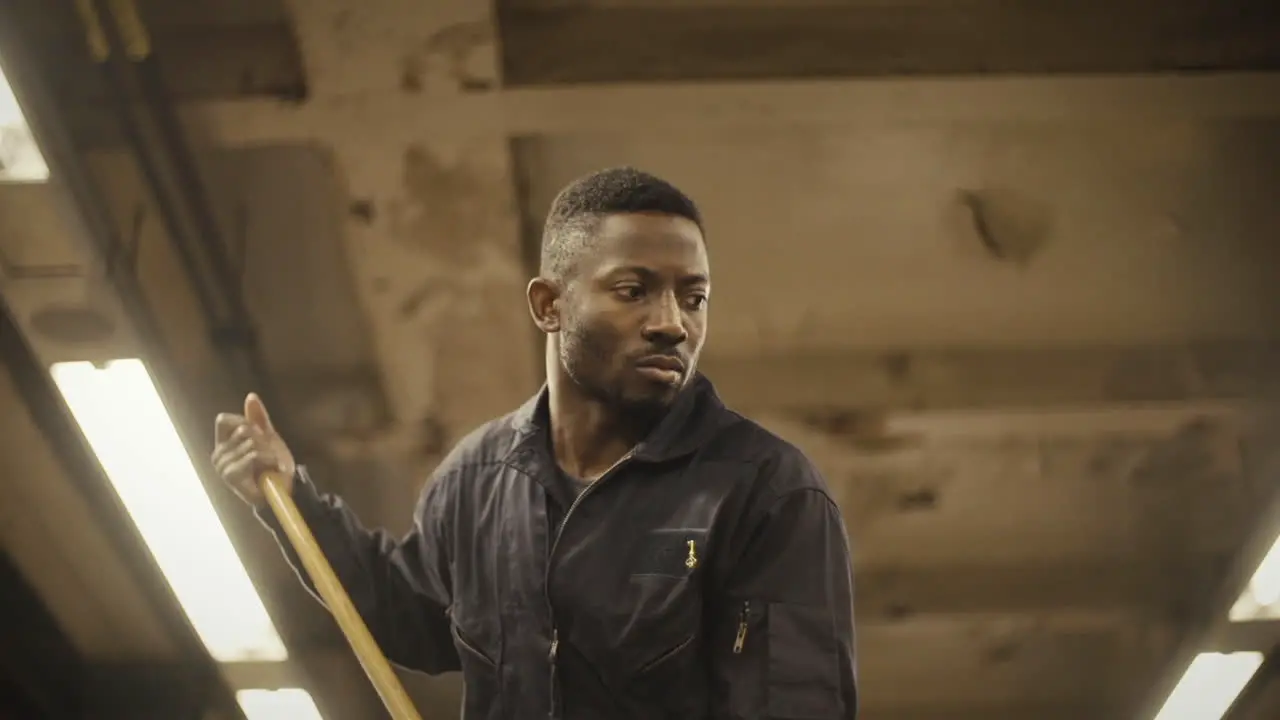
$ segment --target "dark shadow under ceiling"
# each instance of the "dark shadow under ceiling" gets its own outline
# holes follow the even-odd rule
[[[1071,3],[983,0],[936,3],[827,4],[821,7],[743,5],[646,8],[640,5],[595,7],[590,3],[568,3],[539,0],[500,0],[498,9],[506,84],[515,86],[576,83],[848,77],[853,76],[1056,73],[1111,73],[1269,69],[1280,67],[1280,4],[1266,0],[1185,0],[1176,4],[1131,0],[1117,3],[1088,0]]]

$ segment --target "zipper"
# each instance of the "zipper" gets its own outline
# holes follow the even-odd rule
[[[738,626],[732,650],[734,654],[742,654],[747,637],[750,609],[750,601],[744,601],[743,603]]]
[[[557,657],[558,653],[558,629],[554,627],[554,617],[552,617],[552,638],[549,650],[549,678],[550,706],[548,716],[550,720],[558,720],[561,715],[561,699],[559,690]]]
[[[549,717],[553,720],[560,718],[560,695],[558,685],[557,663],[559,642],[558,629],[555,624],[554,608],[550,596],[551,573],[555,554],[568,521],[581,502],[601,484],[618,471],[621,466],[632,458],[635,452],[634,448],[619,459],[594,481],[587,485],[578,495],[566,511],[558,526],[547,557],[544,578],[544,596],[552,626],[552,637],[549,650],[551,706]]]

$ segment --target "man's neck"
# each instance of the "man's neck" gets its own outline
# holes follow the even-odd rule
[[[604,474],[624,457],[645,437],[652,426],[652,421],[637,422],[638,419],[598,399],[586,397],[579,389],[566,382],[549,382],[549,402],[552,448],[557,463],[568,474],[586,480],[593,480]]]

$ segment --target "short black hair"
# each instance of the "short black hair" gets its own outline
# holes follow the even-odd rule
[[[540,274],[560,281],[569,275],[582,249],[588,244],[598,223],[607,215],[630,213],[657,213],[686,218],[703,230],[702,217],[695,203],[674,185],[658,177],[631,167],[617,167],[597,171],[574,180],[556,196],[548,213],[541,241]]]

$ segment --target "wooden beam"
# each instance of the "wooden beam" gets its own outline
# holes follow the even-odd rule
[[[1175,599],[1179,587],[1196,578],[1203,578],[1214,565],[1214,557],[1194,559],[1177,568],[1161,567],[1144,559],[1070,562],[1048,561],[1037,565],[997,566],[973,566],[955,565],[899,569],[893,568],[861,567],[856,575],[857,591],[856,607],[860,625],[893,624],[916,618],[982,616],[1028,616],[1093,612],[1104,613],[1120,612],[1172,616],[1178,613]]]
[[[318,141],[355,136],[489,136],[556,135],[580,133],[703,135],[735,130],[811,130],[824,128],[868,132],[919,125],[1005,122],[1036,123],[1175,123],[1280,117],[1280,73],[1227,73],[1198,75],[1166,75],[919,78],[589,85],[474,92],[444,98],[386,90],[318,97],[301,103],[259,99],[185,103],[184,117],[217,144],[236,145]]]
[[[1280,416],[1272,411],[1260,420],[1255,455],[1248,460],[1247,469],[1256,479],[1258,486],[1265,489],[1250,520],[1252,526],[1233,556],[1227,559],[1207,584],[1206,600],[1198,617],[1194,618],[1183,634],[1180,643],[1168,657],[1158,679],[1132,710],[1134,717],[1153,716],[1176,686],[1190,663],[1199,653],[1251,651],[1274,654],[1280,638],[1279,621],[1243,624],[1230,621],[1230,610],[1247,586],[1260,563],[1280,536],[1280,485],[1273,481],[1280,466]],[[1273,682],[1273,668],[1266,673],[1255,675],[1254,682]]]
[[[354,288],[354,300],[366,322],[381,393],[377,415],[395,430],[371,445],[381,458],[402,458],[407,475],[421,477],[437,459],[431,446],[435,435],[459,432],[514,406],[536,385],[528,313],[504,300],[520,292],[526,280],[509,166],[508,142],[501,125],[465,117],[458,124],[415,126],[411,117],[373,101],[365,114],[355,97],[411,97],[423,106],[452,106],[475,95],[478,88],[498,86],[496,37],[489,4],[459,0],[425,3],[402,0],[291,0],[285,3],[299,44],[309,86],[309,101],[294,108],[315,108],[316,116],[289,119],[286,138],[321,142],[350,202],[341,222],[341,246]],[[317,682],[306,684],[326,718],[373,717],[379,704],[347,652],[344,663],[328,664],[298,651],[299,613],[287,606],[280,611],[292,617],[280,623],[298,671]],[[319,625],[310,640],[316,652],[346,647],[330,626]],[[189,128],[213,143],[226,144],[225,128],[199,120]],[[254,676],[253,668],[227,669],[238,686]],[[270,120],[241,139],[271,138]],[[266,286],[276,281],[268,263],[262,277],[245,282]],[[370,448],[356,439],[342,450],[361,452]],[[409,494],[418,492],[414,484],[393,483]],[[277,598],[296,597],[296,578],[291,592],[281,590]],[[455,332],[470,327],[483,327],[483,332]]]
[[[1255,5],[1246,11],[1238,0],[1194,0],[1179,3],[1086,1],[1069,4],[952,0],[948,2],[831,2],[811,0],[802,4],[751,2],[720,3],[596,0],[590,3],[541,0],[500,4],[506,77],[510,85],[781,78],[1031,74],[1210,71],[1278,66],[1280,54],[1273,41],[1280,26],[1280,13]]]
[[[1280,390],[1280,344],[1246,342],[1208,342],[1161,346],[1028,348],[912,349],[801,356],[706,357],[700,365],[727,401],[746,411],[801,410],[819,408],[916,413],[942,411],[1085,409],[1119,405],[1258,400]]]
[[[1106,717],[1100,705],[1086,705],[1064,706],[1060,705],[1032,706],[957,708],[912,708],[908,707],[864,707],[859,709],[858,720],[1066,720],[1080,720]]]

